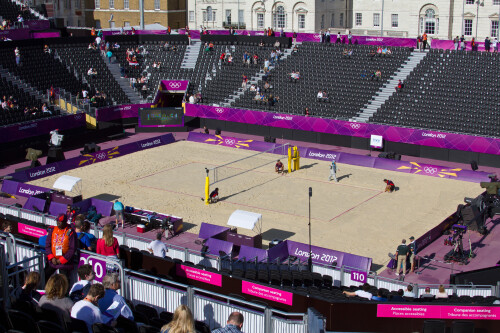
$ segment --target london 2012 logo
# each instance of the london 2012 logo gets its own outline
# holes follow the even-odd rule
[[[169,82],[168,87],[173,89],[177,89],[181,87],[181,82]]]
[[[236,141],[234,139],[230,139],[226,138],[225,140],[224,138],[224,143],[227,145],[233,146],[234,145]]]
[[[224,112],[224,108],[215,108],[215,111],[220,114],[222,114]]]
[[[350,127],[355,130],[359,129],[361,126],[361,124],[355,123],[350,123]]]
[[[82,113],[79,113],[75,114],[74,118],[75,120],[79,120],[82,119],[83,115]]]
[[[86,154],[82,155],[83,159],[79,162],[79,166],[86,165],[94,164],[94,163],[106,160],[112,159],[119,156],[120,155],[119,148],[118,146],[117,146],[113,148],[105,151],[100,152],[94,155],[90,154]]]

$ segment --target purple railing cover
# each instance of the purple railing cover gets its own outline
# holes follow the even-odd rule
[[[48,212],[50,214],[48,215],[57,216],[60,214],[65,214],[67,209],[67,205],[62,203],[52,201],[50,204]]]
[[[215,255],[217,256],[219,255],[219,251],[222,251],[229,255],[232,253],[233,243],[216,239],[214,238],[210,238],[206,241],[205,245],[208,246],[209,254]]]
[[[36,207],[40,212],[44,212],[46,200],[44,199],[33,197],[29,197],[25,204],[24,203],[23,209],[25,209],[35,211],[34,207]]]
[[[7,193],[17,196],[30,197],[42,193],[51,191],[49,190],[51,189],[15,181],[11,180],[4,180],[3,182],[1,191]]]
[[[245,258],[247,261],[252,259],[256,257],[258,261],[262,261],[268,258],[268,251],[266,250],[256,248],[243,245],[242,246],[241,244],[239,253],[238,258],[239,259]]]
[[[202,222],[201,224],[199,233],[198,238],[205,239],[209,239],[209,238],[219,234],[230,229],[231,228],[216,225],[208,223]]]

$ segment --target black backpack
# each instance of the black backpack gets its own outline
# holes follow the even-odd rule
[[[77,302],[84,299],[88,293],[89,289],[90,291],[91,283],[89,283],[81,289],[75,291],[70,294],[69,296],[72,301],[76,303]]]

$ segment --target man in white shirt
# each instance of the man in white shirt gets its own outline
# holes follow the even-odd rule
[[[165,257],[167,252],[168,252],[168,248],[166,246],[163,242],[161,242],[162,235],[161,231],[156,234],[156,240],[152,241],[147,247],[147,250],[156,256],[163,258]]]
[[[73,300],[72,294],[82,290],[86,289],[87,286],[91,284],[95,277],[95,273],[93,271],[92,266],[88,264],[83,264],[85,265],[80,266],[77,271],[80,281],[76,282],[72,287],[69,293],[70,296]],[[84,298],[87,295],[83,295]]]
[[[350,292],[346,291],[342,292],[348,297],[352,297],[357,296],[363,298],[367,298],[365,299],[371,300],[373,296],[372,293],[369,292],[371,287],[370,286],[368,283],[364,283],[362,289],[358,290],[354,291],[356,292]]]
[[[97,36],[95,40],[95,41],[98,47],[100,45],[101,41],[101,37]]]
[[[195,100],[194,95],[190,95],[189,98],[189,103],[191,104],[195,104]]]
[[[413,287],[412,285],[408,285],[403,295],[404,297],[408,297],[415,298],[416,296],[414,292],[413,291]]]
[[[82,89],[82,94],[83,98],[87,98],[88,96],[88,91],[84,89],[83,91]]]
[[[87,325],[89,333],[93,333],[92,325],[95,323],[104,323],[104,321],[100,310],[98,306],[97,306],[99,299],[103,298],[105,294],[104,288],[102,284],[97,283],[92,285],[86,297],[82,300],[75,303],[71,311],[71,317],[77,319],[84,321]]]

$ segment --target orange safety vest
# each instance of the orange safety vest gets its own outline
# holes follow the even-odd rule
[[[56,226],[53,228],[52,235],[51,244],[52,254],[54,257],[58,259],[62,257],[69,249],[69,248],[70,237],[72,230],[69,226],[63,229],[61,229]],[[62,253],[61,257],[56,255],[56,250],[58,246],[62,246]]]

